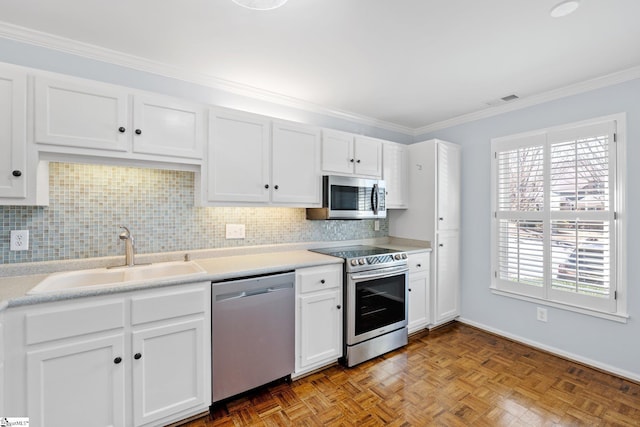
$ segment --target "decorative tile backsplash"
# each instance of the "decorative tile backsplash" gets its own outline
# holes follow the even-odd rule
[[[373,231],[373,221],[309,221],[305,219],[305,208],[207,208],[194,206],[194,174],[190,172],[80,164],[50,163],[50,206],[44,207],[0,206],[0,255],[3,264],[8,263],[61,260],[122,255],[125,249],[118,239],[119,225],[126,225],[134,236],[137,254],[284,243],[364,239],[388,236],[388,220],[380,220],[380,231]],[[30,230],[30,245],[28,251],[9,251],[10,230]],[[225,240],[225,225],[229,223],[246,225],[246,238],[242,240]]]

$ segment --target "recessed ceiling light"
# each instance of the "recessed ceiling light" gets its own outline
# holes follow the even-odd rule
[[[285,4],[289,0],[234,0],[232,1],[241,6],[249,9],[258,10],[269,10],[278,8]]]
[[[574,12],[579,6],[579,0],[568,0],[560,3],[553,7],[550,11],[550,15],[555,18],[563,17],[568,15]]]

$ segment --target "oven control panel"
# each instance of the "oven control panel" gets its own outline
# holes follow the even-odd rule
[[[407,260],[408,257],[406,253],[395,253],[391,254],[388,254],[371,256],[356,258],[349,259],[347,263],[354,267],[370,265],[369,266],[387,265],[395,263],[395,262]]]

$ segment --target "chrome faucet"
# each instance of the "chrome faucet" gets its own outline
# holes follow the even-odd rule
[[[125,226],[120,225],[120,228],[124,230],[119,235],[119,239],[124,241],[125,247],[125,265],[130,267],[135,265],[134,254],[135,256],[135,250],[134,239],[131,235],[130,230]]]

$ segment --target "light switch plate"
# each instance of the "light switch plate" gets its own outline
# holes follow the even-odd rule
[[[29,230],[11,230],[10,235],[10,251],[23,251],[29,249]]]
[[[244,239],[245,237],[245,224],[226,224],[226,239]]]

